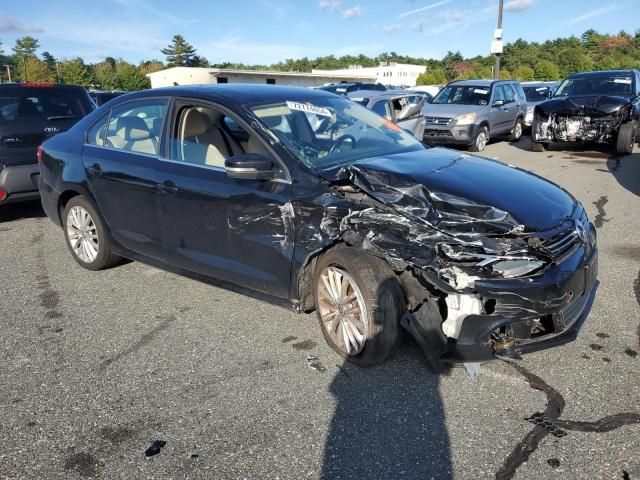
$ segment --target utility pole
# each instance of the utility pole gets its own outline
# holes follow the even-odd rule
[[[8,78],[8,82],[10,83],[12,82],[11,73],[11,66],[7,64],[3,65],[6,67],[7,71]]]
[[[495,53],[496,57],[495,61],[494,78],[496,79],[500,79],[500,62],[502,51],[502,28],[503,6],[503,0],[499,0],[498,24],[495,36],[495,42],[500,41],[499,49],[495,48]],[[498,31],[500,36],[498,39]]]

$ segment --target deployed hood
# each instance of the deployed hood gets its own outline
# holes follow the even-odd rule
[[[580,114],[590,116],[604,116],[611,115],[618,112],[622,108],[630,103],[629,98],[618,96],[595,95],[593,96],[574,96],[563,98],[553,98],[538,105],[537,109],[547,116],[554,114],[562,114],[575,115]]]
[[[571,195],[560,187],[538,176],[500,162],[472,156],[448,149],[435,148],[388,156],[368,158],[336,171],[324,172],[335,181],[348,181],[379,201],[394,208],[407,216],[435,227],[442,231],[461,232],[476,234],[504,233],[513,231],[526,232],[541,231],[553,228],[564,222],[572,215],[577,203]]]
[[[422,110],[423,115],[428,116],[454,118],[464,114],[476,112],[480,109],[486,107],[481,105],[468,105],[446,104],[426,104]]]

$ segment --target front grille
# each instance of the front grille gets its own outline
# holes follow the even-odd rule
[[[576,229],[570,229],[544,241],[541,248],[547,253],[556,258],[562,257],[572,251],[575,247],[579,245],[582,241]]]
[[[425,117],[426,124],[429,125],[436,125],[445,126],[449,125],[452,119],[451,118],[441,117]]]
[[[424,137],[451,137],[452,135],[451,131],[445,130],[425,130],[424,135]]]

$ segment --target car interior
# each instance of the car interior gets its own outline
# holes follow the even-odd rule
[[[198,107],[190,106],[182,109],[179,113],[178,129],[175,134],[178,138],[173,153],[175,159],[185,162],[224,168],[225,160],[233,156],[248,153],[268,155],[268,151],[256,136],[249,133],[229,117],[225,116],[222,112],[206,107]]]

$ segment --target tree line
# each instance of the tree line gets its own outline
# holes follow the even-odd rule
[[[197,50],[180,35],[175,35],[169,45],[160,51],[165,57],[165,62],[155,59],[143,61],[136,65],[109,56],[99,63],[88,64],[81,58],[58,60],[47,50],[38,55],[40,45],[38,39],[28,36],[18,39],[10,50],[5,52],[0,39],[0,79],[18,81],[40,83],[67,83],[108,90],[137,90],[151,87],[146,74],[177,66],[308,72],[314,69],[341,69],[356,65],[369,68],[387,62],[409,63],[427,66],[427,71],[418,77],[417,84],[441,84],[458,79],[492,78],[494,59],[491,55],[466,58],[459,52],[449,52],[441,59],[406,56],[393,52],[387,52],[371,57],[365,55],[323,56],[315,58],[288,59],[271,65],[251,65],[231,62],[211,63],[197,54]],[[575,71],[640,68],[640,29],[632,35],[624,31],[614,34],[601,34],[590,28],[579,37],[573,36],[537,43],[520,39],[505,45],[502,60],[501,77],[522,80],[558,80]]]

